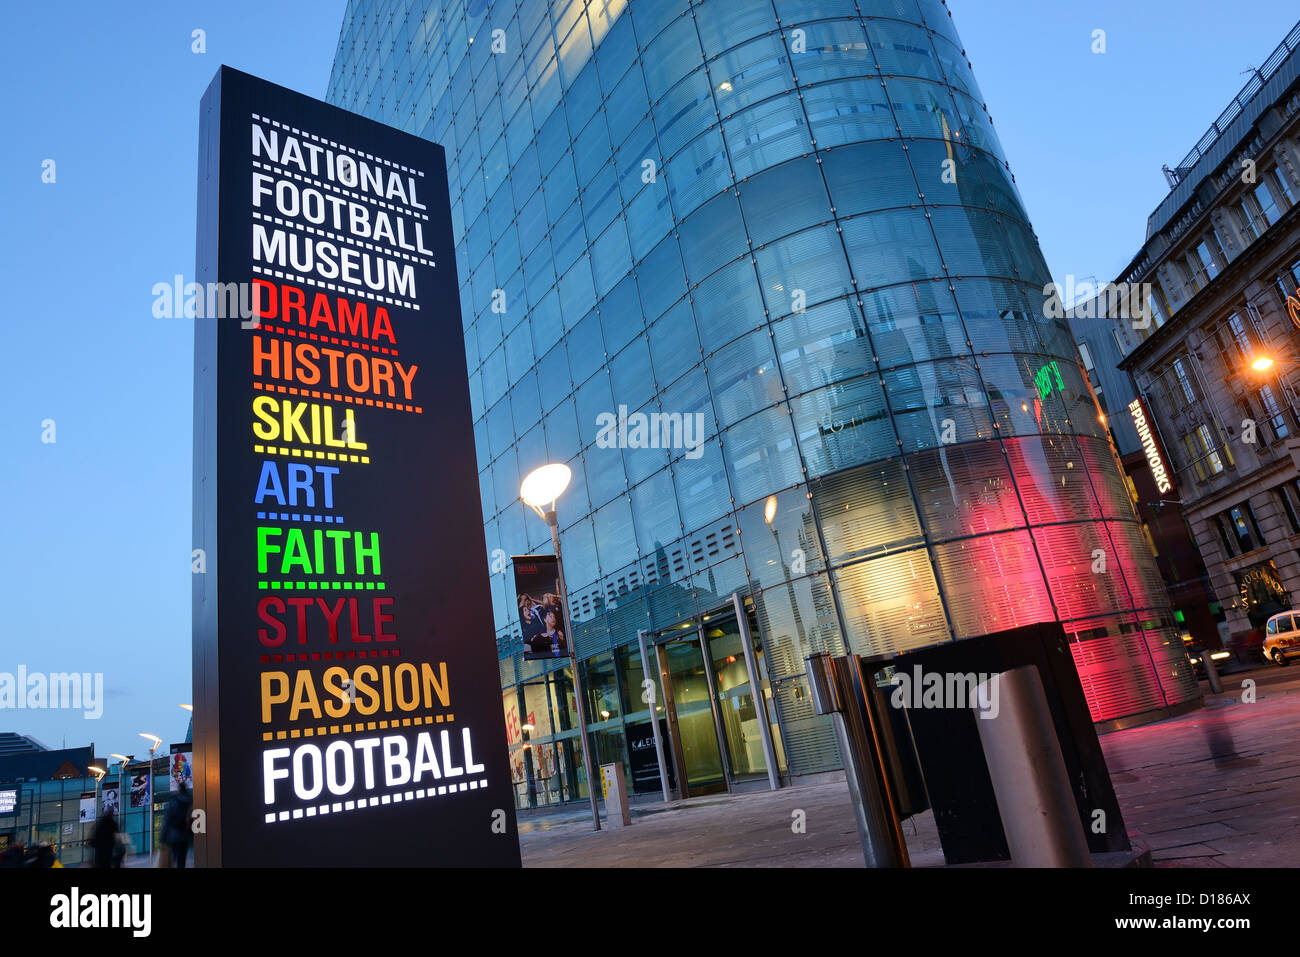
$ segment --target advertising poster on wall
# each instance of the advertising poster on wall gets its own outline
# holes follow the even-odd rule
[[[223,66],[201,104],[197,279],[217,302],[195,323],[194,540],[205,556],[206,573],[194,576],[194,804],[207,810],[208,832],[195,836],[197,866],[519,866],[486,553],[467,547],[442,561],[437,546],[482,540],[482,520],[444,152],[440,146]]]
[[[110,813],[117,815],[121,813],[120,790],[119,784],[115,781],[111,783],[105,783],[101,786],[100,797],[100,814]]]
[[[554,555],[526,555],[512,557],[517,603],[526,660],[541,660],[569,657],[566,621],[560,591],[558,563]]]

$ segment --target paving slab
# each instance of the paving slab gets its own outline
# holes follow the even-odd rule
[[[1101,743],[1129,833],[1150,848],[1154,867],[1291,867],[1300,862],[1300,668],[1283,675],[1262,670],[1225,678],[1226,695],[1211,697],[1208,707],[1167,720],[1103,735]],[[845,782],[841,779],[815,784],[634,807],[631,827],[594,832],[587,804],[536,813],[520,812],[520,837],[525,867],[863,867],[864,863]],[[912,866],[941,867],[945,864],[932,814],[928,811],[902,824]],[[1243,703],[1237,690],[1247,678],[1255,683],[1256,701]]]

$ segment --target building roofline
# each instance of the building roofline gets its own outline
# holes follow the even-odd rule
[[[1118,368],[1131,373],[1137,365],[1150,358],[1173,339],[1194,326],[1184,321],[1183,317],[1190,316],[1215,290],[1222,289],[1231,278],[1236,278],[1248,262],[1254,262],[1277,246],[1269,240],[1277,237],[1300,221],[1300,202],[1286,211],[1274,224],[1239,255],[1224,267],[1216,277],[1182,305],[1168,321],[1154,331],[1119,361]]]
[[[1176,178],[1170,191],[1149,217],[1144,245],[1169,224],[1195,196],[1199,184],[1225,161],[1246,138],[1258,119],[1300,75],[1300,22],[1299,20],[1225,109],[1176,168],[1166,174]]]

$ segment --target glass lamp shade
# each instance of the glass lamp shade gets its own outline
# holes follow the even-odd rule
[[[523,501],[533,508],[542,509],[550,507],[567,488],[571,480],[572,474],[570,468],[563,464],[549,464],[537,468],[526,476],[521,485],[520,495]]]

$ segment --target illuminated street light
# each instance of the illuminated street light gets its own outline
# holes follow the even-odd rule
[[[567,596],[555,503],[570,484],[572,473],[568,466],[560,463],[542,465],[529,473],[521,483],[520,496],[550,527],[556,561],[562,608],[571,633],[573,619]],[[588,737],[584,694],[576,652],[576,642],[571,634],[568,643],[583,758],[588,777],[588,788],[594,830],[601,830],[598,804],[594,792],[594,774]]]
[[[93,765],[88,765],[87,770],[95,775],[95,783],[94,800],[92,816],[92,820],[97,821],[100,815],[100,790],[102,780],[107,773],[106,769]]]
[[[569,467],[563,464],[549,464],[537,468],[526,477],[521,485],[520,497],[541,517],[545,519],[547,511],[553,512],[558,497],[566,490],[571,481],[572,473]]]

